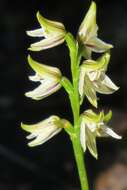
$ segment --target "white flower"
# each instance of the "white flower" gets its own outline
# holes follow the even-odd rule
[[[63,43],[66,33],[64,25],[61,23],[49,20],[45,18],[38,12],[37,14],[37,18],[39,23],[41,27],[41,28],[35,30],[29,31],[27,31],[27,33],[29,36],[36,37],[42,37],[42,39],[38,42],[31,44],[29,50],[34,51],[40,51],[46,49],[51,48]]]
[[[49,66],[47,66],[43,64],[41,64],[35,61],[29,56],[28,57],[28,61],[30,65],[32,68],[36,73],[34,76],[30,76],[29,78],[30,80],[35,82],[39,82],[41,83],[38,87],[33,90],[29,92],[25,93],[26,96],[36,100],[39,100],[44,98],[50,95],[60,89],[61,87],[60,81],[62,76],[60,70],[57,68]]]
[[[78,38],[79,42],[83,45],[83,52],[85,57],[89,59],[91,56],[92,51],[95,52],[100,53],[104,52],[113,47],[111,44],[108,44],[104,42],[97,37],[98,27],[96,23],[96,6],[95,2],[92,2],[90,7],[84,19],[79,28],[78,34]]]
[[[58,134],[62,129],[63,128],[63,124],[61,120],[58,116],[50,116],[50,117],[36,124],[31,125],[27,125],[22,123],[21,126],[25,131],[30,132],[30,135],[27,136],[27,139],[32,140],[30,143],[27,144],[31,147],[32,147],[40,145],[44,143],[50,139],[54,136]]]
[[[111,110],[105,117],[103,112],[100,112],[100,114],[95,114],[92,110],[88,110],[84,112],[81,117],[80,140],[84,153],[85,152],[87,147],[92,155],[96,158],[98,157],[96,143],[96,137],[106,137],[110,136],[117,139],[121,139],[121,136],[117,135],[112,129],[107,126],[107,122],[111,119],[112,115],[112,114]]]
[[[110,54],[109,53],[105,53],[103,56],[95,61],[91,60],[88,60],[84,61],[80,68],[80,72],[79,87],[79,93],[81,98],[81,102],[82,102],[84,95],[85,95],[93,106],[97,107],[97,99],[96,92],[103,94],[111,94],[115,92],[115,91],[119,89],[111,80],[105,73],[107,69],[110,58]]]

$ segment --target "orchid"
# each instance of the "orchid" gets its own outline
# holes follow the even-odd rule
[[[96,23],[96,6],[95,2],[92,2],[90,7],[86,15],[79,28],[78,34],[77,37],[79,41],[83,46],[83,53],[86,58],[91,58],[92,51],[98,53],[102,53],[112,48],[113,46],[110,44],[106,43],[99,39],[97,35],[98,29],[98,27]]]
[[[27,34],[32,37],[42,37],[43,39],[38,42],[31,44],[29,50],[34,51],[39,51],[51,48],[61,44],[65,41],[64,40],[66,32],[65,28],[63,24],[59,22],[49,20],[45,18],[38,12],[37,15],[37,19],[41,27],[41,28],[30,31],[27,31]]]
[[[92,155],[96,158],[98,157],[96,143],[96,137],[105,137],[110,136],[117,139],[121,139],[121,136],[117,135],[112,129],[107,126],[107,122],[111,119],[112,113],[111,111],[107,114],[105,116],[103,111],[98,114],[95,113],[91,110],[87,110],[82,114],[81,119],[80,139],[82,147],[84,152],[86,151],[86,147],[88,147],[89,150]]]
[[[31,147],[40,145],[44,143],[50,139],[54,136],[56,135],[62,130],[63,124],[61,120],[58,116],[50,116],[50,117],[36,124],[31,125],[21,124],[21,127],[26,131],[32,133],[26,137],[28,138],[26,139],[31,140],[32,140],[30,143],[28,143],[29,147],[30,145]],[[32,139],[35,139],[33,140]]]
[[[103,94],[111,94],[115,92],[115,91],[119,89],[111,80],[105,73],[107,70],[108,64],[110,59],[110,55],[109,53],[105,53],[104,55],[95,61],[93,60],[88,60],[84,61],[80,68],[80,72],[79,87],[79,91],[81,99],[81,103],[84,96],[85,95],[93,106],[97,107],[97,97],[96,92]]]
[[[35,82],[39,82],[41,83],[38,87],[33,90],[29,92],[25,93],[26,96],[36,100],[39,100],[44,98],[50,95],[60,89],[61,87],[60,81],[62,76],[60,70],[57,68],[49,66],[42,64],[39,63],[35,61],[29,56],[28,57],[28,61],[30,65],[32,68],[36,73],[34,76],[30,76],[29,78],[30,80]]]
[[[65,131],[71,140],[73,148],[79,176],[81,187],[82,190],[89,190],[87,175],[84,160],[84,154],[88,148],[90,153],[97,159],[98,155],[96,140],[99,137],[112,137],[116,139],[121,139],[122,137],[115,132],[112,128],[107,125],[112,116],[111,110],[107,115],[102,111],[98,114],[89,109],[80,114],[80,109],[85,96],[93,106],[97,108],[98,106],[98,102],[97,93],[104,94],[111,94],[120,89],[111,80],[107,75],[107,71],[110,59],[110,50],[113,46],[110,44],[104,42],[98,38],[98,27],[96,21],[96,5],[93,1],[84,19],[79,28],[76,40],[70,32],[66,32],[64,25],[58,22],[49,20],[41,16],[39,12],[36,15],[41,28],[26,32],[29,36],[43,38],[38,42],[31,44],[29,50],[34,51],[39,51],[57,46],[65,41],[69,51],[71,74],[71,80],[65,76],[63,76],[59,68],[54,67],[42,64],[32,59],[31,56],[28,56],[28,63],[35,73],[33,76],[28,76],[31,81],[41,83],[36,88],[29,92],[25,93],[26,96],[36,100],[40,100],[52,94],[63,87],[69,98],[73,116],[73,124],[67,120],[55,115],[49,117],[36,124],[29,125],[22,123],[21,128],[30,133],[26,138],[31,141],[27,144],[31,147],[41,145],[63,130]],[[95,60],[92,57],[92,52],[99,53],[105,53]]]

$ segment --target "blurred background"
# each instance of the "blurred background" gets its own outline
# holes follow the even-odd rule
[[[23,0],[19,1],[13,0],[0,0],[0,190],[32,190],[43,189],[48,190],[50,189],[55,190],[59,189],[64,190],[79,190],[80,186],[73,156],[73,152],[70,141],[64,132],[61,133],[42,146],[39,146],[31,149],[27,146],[26,133],[20,127],[21,121],[30,124],[41,121],[48,116],[54,114],[72,120],[72,114],[69,105],[68,98],[62,89],[49,97],[41,101],[34,101],[24,96],[25,92],[35,87],[33,83],[28,80],[28,75],[33,74],[27,62],[27,54],[30,53],[36,60],[46,64],[59,67],[63,71],[64,75],[70,76],[69,68],[69,58],[67,49],[65,44],[55,48],[36,53],[28,52],[27,49],[34,39],[27,37],[25,31],[39,27],[35,16],[38,9],[46,17],[50,19],[59,21],[64,23],[67,30],[76,35],[79,26],[90,4],[91,0],[66,0],[62,1],[56,0]],[[98,146],[99,158],[97,161],[87,152],[85,157],[88,173],[90,190],[127,190],[127,78],[127,65],[126,61],[127,51],[127,4],[126,0],[97,0],[98,12],[97,16],[99,28],[99,34],[100,38],[107,42],[114,44],[114,48],[112,52],[111,62],[109,66],[108,74],[117,85],[120,86],[120,90],[114,94],[109,96],[99,96],[100,109],[113,110],[113,117],[111,125],[117,133],[123,135],[123,140],[119,141],[108,139],[99,139],[97,142]],[[85,108],[91,107],[89,103],[86,103]],[[82,109],[85,109],[83,104]]]

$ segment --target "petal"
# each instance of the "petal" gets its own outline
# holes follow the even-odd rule
[[[112,111],[110,110],[104,117],[104,123],[108,123],[110,121],[112,117]]]
[[[91,71],[96,72],[105,72],[107,70],[108,64],[110,60],[110,53],[106,53],[104,54],[99,58],[95,61],[90,59],[83,61],[82,67],[84,67],[84,69],[88,72],[93,72]]]
[[[21,123],[21,128],[28,132],[36,134],[35,133],[37,134],[37,131],[41,132],[39,131],[46,129],[44,128],[48,128],[55,124],[55,125],[59,123],[61,119],[57,116],[55,115],[53,115],[45,119],[44,120],[37,123],[36,124],[28,125]]]
[[[59,22],[49,20],[45,18],[38,12],[37,13],[37,17],[39,24],[40,22],[41,27],[45,29],[45,33],[46,31],[49,32],[61,32],[65,31],[65,28],[63,24]]]
[[[28,138],[26,139],[31,139],[37,136],[38,136],[38,134],[42,133],[44,131],[45,133],[47,129],[48,131],[50,126],[50,129],[52,127],[51,122],[49,125],[50,118],[53,118],[51,117],[48,118],[42,121],[35,124],[29,125],[21,123],[21,128],[26,131],[32,133],[26,137]]]
[[[38,124],[36,125],[37,124],[32,125],[28,125],[21,123],[21,128],[26,131],[31,133],[34,132]],[[34,134],[34,136],[35,136],[35,135]],[[29,136],[28,137],[29,139]]]
[[[90,47],[92,51],[98,53],[102,53],[114,47],[110,44],[106,43],[98,38],[93,38],[89,40],[86,44],[87,47],[88,45],[89,49]]]
[[[28,62],[31,67],[37,74],[34,76],[30,77],[30,81],[31,79],[35,81],[39,81],[39,77],[40,78],[40,80],[44,78],[53,78],[53,79],[57,78],[55,79],[59,78],[57,79],[61,78],[61,73],[59,69],[58,68],[49,66],[39,63],[31,58],[30,54],[28,57]],[[39,76],[38,75],[39,73]]]
[[[94,81],[98,80],[99,76],[100,78],[101,72],[99,71],[91,71],[93,72],[89,72],[88,74],[90,81],[94,82]]]
[[[87,126],[91,132],[95,132],[97,127],[96,121],[95,123],[93,119],[93,122],[87,122]]]
[[[110,136],[117,139],[122,139],[122,137],[118,135],[111,129],[107,127],[105,127],[103,131]]]
[[[30,31],[25,32],[28,33],[26,34],[32,37],[44,37],[45,36],[44,33],[44,29],[42,28],[38,29],[37,29]]]
[[[33,90],[29,92],[25,93],[26,96],[31,98],[35,100],[40,100],[54,93],[60,89],[61,87],[61,85],[59,83],[55,82],[48,80],[50,81],[44,81],[43,83]]]
[[[96,143],[96,139],[95,134],[91,132],[87,127],[86,129],[86,138],[87,146],[91,154],[97,159],[98,157],[97,148]]]
[[[87,110],[83,112],[83,116],[88,122],[89,123],[93,123],[97,124],[99,122],[101,122],[99,121],[103,119],[102,118],[103,112],[100,112],[100,114],[96,114],[96,113],[89,109],[90,110]],[[95,125],[93,125],[94,127],[95,130]]]
[[[86,59],[91,59],[92,53],[91,48],[85,46],[85,43],[84,46],[82,48],[82,56]]]
[[[44,143],[50,139],[54,136],[58,134],[60,131],[61,133],[62,128],[56,128],[58,129],[53,129],[55,130],[51,132],[46,136],[43,137],[43,139],[41,135],[36,138],[36,139],[29,143],[28,142],[28,146],[32,147],[40,145]]]
[[[58,35],[60,36],[55,36],[45,39],[42,40],[38,42],[31,44],[30,48],[29,49],[29,50],[34,51],[39,51],[51,48],[61,44],[64,42],[64,36],[62,35]]]
[[[38,136],[36,135],[32,133],[33,134],[28,135],[26,138],[29,140],[34,138]]]
[[[42,79],[41,78],[37,73],[35,75],[31,76],[29,76],[29,80],[33,81],[34,82],[38,82]]]
[[[116,91],[120,88],[116,86],[106,74],[105,77],[103,81],[102,80],[102,84],[106,85],[106,86],[114,91]]]
[[[85,127],[85,121],[82,120],[80,130],[80,142],[82,146],[84,153],[86,150],[86,136],[85,132],[86,134]]]
[[[93,106],[97,108],[97,98],[96,93],[94,89],[90,89],[89,87],[85,87],[84,92],[85,90],[85,94],[89,101]]]
[[[81,40],[86,41],[90,38],[92,37],[90,36],[96,36],[97,34],[98,26],[97,28],[96,21],[96,6],[95,2],[92,2],[90,7],[84,19],[79,28],[78,34]]]
[[[98,70],[101,70],[102,72],[106,72],[107,70],[110,59],[111,56],[109,52],[104,53],[101,57],[99,57],[96,61],[98,64],[99,65]]]
[[[89,80],[88,77],[86,77],[84,87],[84,92],[86,96],[92,105],[97,108],[97,99],[96,92],[92,86],[92,85]]]
[[[85,72],[82,66],[80,68],[79,84],[79,93],[81,98],[81,102],[82,102],[84,95],[84,84],[85,76]]]
[[[97,82],[94,82],[94,86],[96,91],[102,94],[111,94],[118,90],[120,88],[116,86],[107,75],[105,75],[104,80],[100,81],[102,80],[95,81]]]

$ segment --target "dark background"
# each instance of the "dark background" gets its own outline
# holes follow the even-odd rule
[[[65,44],[55,48],[35,53],[26,51],[30,44],[34,39],[27,37],[25,31],[39,27],[35,16],[38,9],[46,17],[50,19],[59,21],[64,23],[67,30],[71,32],[75,35],[82,20],[90,4],[90,0],[66,0],[62,1],[58,0],[25,0],[16,1],[0,0],[0,190],[21,190],[50,189],[55,190],[59,189],[64,190],[79,189],[79,183],[75,166],[71,144],[68,138],[64,132],[61,133],[42,146],[33,148],[32,149],[27,146],[26,133],[20,129],[20,125],[21,121],[28,123],[33,123],[38,122],[50,115],[54,114],[72,120],[72,114],[68,103],[68,98],[62,89],[51,96],[41,101],[34,101],[25,97],[24,93],[34,87],[33,83],[28,80],[28,75],[33,73],[28,65],[26,59],[28,52],[37,60],[47,64],[59,67],[65,75],[69,76],[69,61],[68,52]],[[109,66],[108,74],[117,85],[120,86],[120,90],[114,94],[109,96],[100,96],[100,108],[113,109],[114,115],[112,125],[118,133],[124,135],[123,141],[119,142],[109,139],[98,140],[99,161],[95,161],[87,151],[86,156],[86,160],[90,185],[93,190],[93,184],[99,172],[112,165],[112,162],[119,160],[121,155],[126,152],[127,146],[126,140],[127,122],[127,78],[127,65],[126,61],[127,51],[127,4],[126,0],[97,0],[98,10],[97,16],[98,20],[100,38],[110,43],[114,44],[114,48],[112,52],[111,62]],[[126,155],[121,160],[127,162]],[[87,108],[91,106],[87,102]]]

